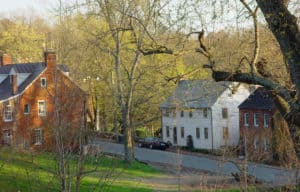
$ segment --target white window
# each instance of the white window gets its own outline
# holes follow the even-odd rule
[[[24,107],[24,114],[29,114],[30,112],[30,105],[29,104],[25,104]]]
[[[41,87],[47,87],[47,79],[45,78],[41,78]]]
[[[3,143],[6,145],[11,145],[12,131],[10,130],[4,130],[3,133]]]
[[[34,139],[33,137],[34,141],[33,140],[34,145],[41,145],[43,141],[43,136],[42,129],[34,129]]]
[[[208,108],[204,108],[203,111],[203,117],[206,118],[208,117]]]
[[[244,113],[244,126],[249,126],[249,113]]]
[[[264,114],[264,127],[268,127],[269,125],[269,119],[268,114]]]
[[[4,121],[7,122],[12,121],[13,120],[12,111],[12,106],[11,105],[7,105],[5,106],[4,115]]]
[[[46,116],[46,102],[43,100],[39,100],[38,103],[38,115],[41,116]]]
[[[259,126],[259,114],[258,113],[254,113],[254,120],[253,118],[254,122],[254,126],[257,127]]]
[[[264,141],[264,150],[267,151],[269,147],[269,142],[267,138],[264,138],[263,143]]]
[[[257,149],[259,145],[259,141],[258,141],[257,137],[255,137],[253,142],[254,148],[255,151]]]

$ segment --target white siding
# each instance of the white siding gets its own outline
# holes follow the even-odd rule
[[[208,109],[208,115],[206,119],[203,115],[203,109],[184,109],[184,117],[181,117],[181,109],[176,109],[176,117],[173,117],[172,113],[168,116],[170,117],[162,116],[162,122],[163,140],[166,142],[171,142],[174,146],[173,134],[173,130],[175,126],[177,129],[177,146],[186,146],[186,139],[188,135],[192,135],[194,146],[195,148],[208,149],[217,149],[224,145],[237,145],[239,141],[239,112],[238,107],[249,95],[249,90],[244,85],[240,85],[235,93],[231,95],[231,90],[227,89],[222,93],[216,102],[212,107]],[[228,118],[223,120],[222,116],[222,108],[228,108]],[[228,127],[228,140],[223,139],[223,127]],[[196,127],[200,128],[200,138],[196,138]],[[204,133],[204,128],[208,128],[208,137],[206,140]],[[167,137],[166,126],[170,126],[169,137]],[[181,127],[184,127],[184,138],[181,138]],[[189,111],[193,111],[193,117],[189,117]],[[162,114],[163,114],[165,109],[163,109]]]
[[[199,109],[183,110],[184,112],[184,117],[181,117],[181,110],[177,108],[176,113],[176,117],[172,117],[171,113],[169,117],[162,116],[162,120],[163,140],[166,142],[171,141],[172,145],[176,145],[173,141],[173,130],[175,126],[177,129],[177,145],[180,146],[186,146],[187,136],[190,135],[192,136],[195,149],[196,148],[201,148],[210,149],[211,147],[211,117],[210,110],[208,110],[208,114],[207,118],[203,118],[203,109]],[[204,128],[208,128],[208,139],[204,139]],[[199,140],[196,136],[196,127],[200,128],[200,137]],[[167,137],[167,133],[166,126],[170,126],[170,137]],[[181,127],[184,127],[184,138],[181,138]],[[189,117],[189,111],[193,111],[193,117]]]
[[[232,146],[238,145],[240,133],[239,132],[239,111],[238,107],[249,95],[250,94],[248,89],[242,85],[240,85],[236,92],[232,95],[230,89],[228,89],[222,93],[222,94],[218,99],[216,103],[212,106],[213,114],[213,129],[214,135],[213,133],[214,141],[214,148],[218,148],[221,146],[227,145]],[[223,127],[228,127],[228,137],[227,142],[223,137]],[[228,117],[227,119],[223,119],[222,114],[222,108],[227,108],[228,110]]]

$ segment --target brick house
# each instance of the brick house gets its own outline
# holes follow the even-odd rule
[[[269,146],[272,141],[272,133],[273,123],[272,118],[275,111],[275,107],[273,97],[269,91],[262,87],[258,87],[239,107],[240,119],[240,135],[241,155],[245,155],[250,160],[256,160],[254,161],[263,160],[272,160],[272,148]]]
[[[30,147],[37,147],[50,148],[54,141],[54,136],[57,130],[63,130],[65,135],[70,139],[65,141],[71,143],[71,140],[76,137],[76,131],[84,123],[86,96],[85,92],[69,77],[69,73],[66,65],[56,65],[56,55],[54,51],[46,51],[44,55],[45,62],[18,64],[11,64],[11,58],[4,54],[1,56],[0,77],[0,132],[1,144],[27,148]]]

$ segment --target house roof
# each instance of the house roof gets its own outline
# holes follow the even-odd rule
[[[13,96],[12,91],[12,87],[10,78],[9,74],[13,72],[17,73],[18,81],[18,89],[16,95],[19,94],[24,91],[26,87],[38,77],[46,67],[45,63],[41,62],[37,63],[16,64],[12,64],[6,65],[0,67],[0,100],[8,99],[8,98]],[[64,65],[57,65],[57,68],[65,72],[68,72],[68,68]]]
[[[220,82],[216,82],[212,80],[181,80],[178,85],[174,92],[161,104],[161,108],[173,108],[177,107],[188,108],[199,108],[210,107],[216,102],[218,98],[229,86],[231,82],[224,81]]]
[[[242,103],[239,105],[239,109],[259,109],[270,110],[275,108],[274,99],[271,93],[266,89],[262,87],[259,87]]]

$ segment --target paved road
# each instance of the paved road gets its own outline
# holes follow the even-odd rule
[[[186,167],[200,169],[204,170],[209,171],[223,175],[229,175],[233,172],[237,172],[239,171],[237,167],[234,163],[203,157],[181,154],[177,154],[172,152],[156,150],[152,150],[143,148],[139,148],[135,147],[135,155],[138,160],[170,164],[173,165],[180,165]],[[249,163],[248,172],[252,175],[259,179],[263,180],[271,184],[278,185],[296,183],[296,170],[288,169],[272,166],[265,165],[261,164]],[[112,143],[101,141],[95,141],[95,144],[99,144],[104,152],[110,153],[118,155],[124,155],[124,146],[121,144]]]

